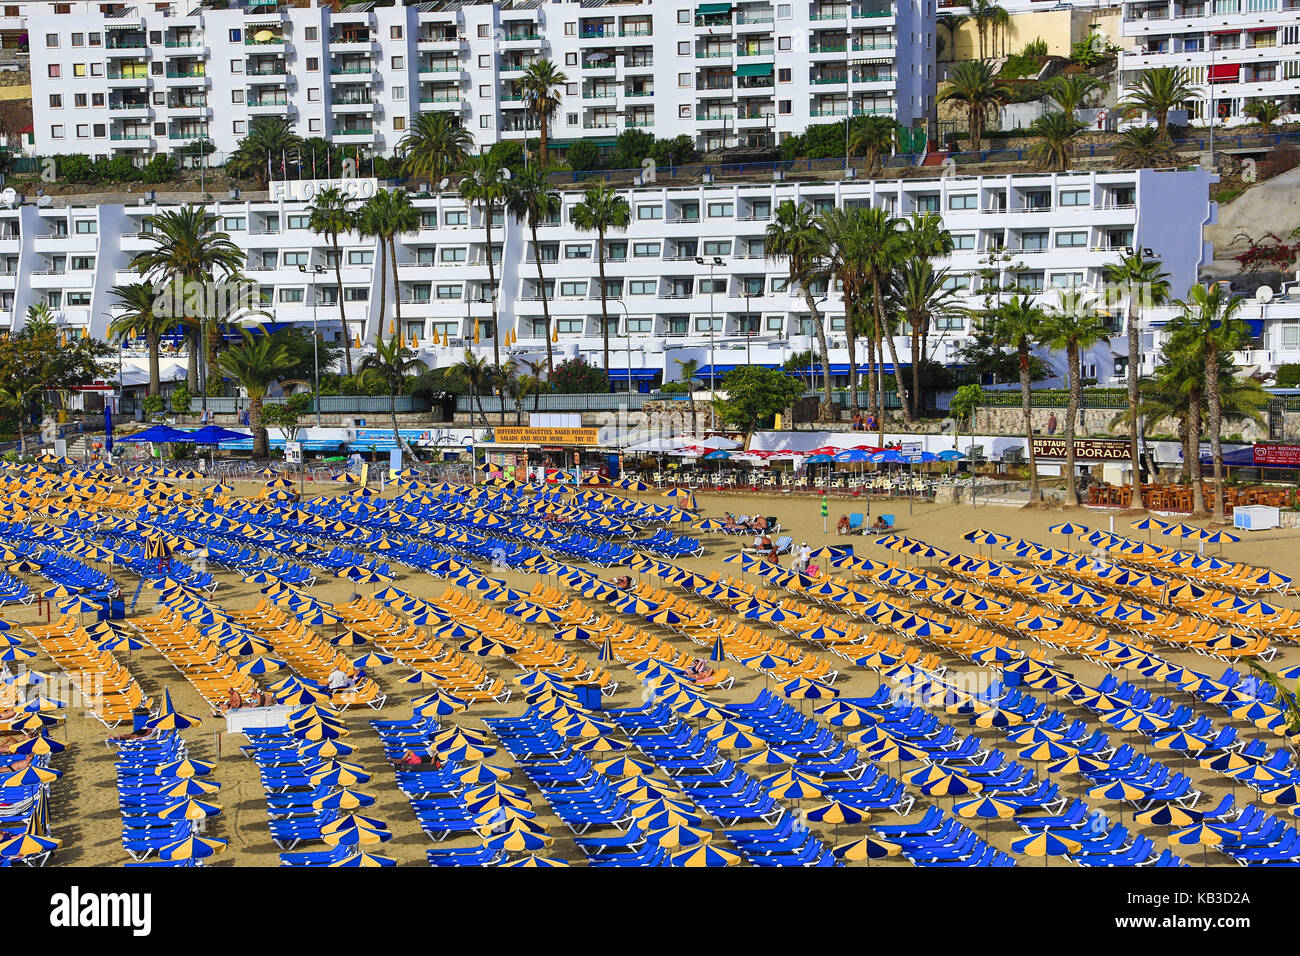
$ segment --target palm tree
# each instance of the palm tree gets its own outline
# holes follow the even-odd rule
[[[833,400],[828,345],[823,322],[812,289],[827,251],[825,240],[809,205],[788,200],[778,203],[772,222],[766,227],[764,241],[765,256],[771,260],[786,259],[788,283],[797,285],[811,314],[810,320],[816,335],[821,362],[824,394],[819,413],[822,421],[838,420],[838,409]]]
[[[1053,172],[1065,172],[1069,167],[1071,141],[1088,126],[1074,118],[1073,114],[1061,111],[1052,111],[1036,119],[1028,129],[1029,134],[1039,138],[1030,148],[1029,154],[1039,168]]]
[[[522,358],[512,360],[524,368],[534,381],[535,385],[531,392],[534,398],[534,412],[539,411],[540,395],[549,389],[548,381],[550,373],[547,362]],[[546,372],[546,379],[542,376]]]
[[[1047,316],[1044,310],[1035,304],[1030,295],[1017,295],[994,308],[990,314],[996,339],[999,343],[1016,349],[1021,387],[1022,405],[1028,449],[1029,501],[1032,506],[1040,500],[1035,456],[1033,448],[1031,354],[1043,337],[1047,327]]]
[[[459,190],[463,200],[470,205],[477,205],[481,210],[486,235],[487,261],[492,317],[491,337],[493,341],[494,365],[500,366],[500,355],[498,317],[498,302],[494,250],[492,239],[492,221],[498,208],[506,202],[510,172],[498,158],[490,151],[473,156],[466,162]]]
[[[382,338],[387,292],[387,273],[390,265],[393,279],[395,319],[391,327],[394,334],[401,335],[401,301],[396,254],[396,236],[416,231],[420,223],[420,213],[412,204],[406,190],[379,190],[364,202],[356,214],[355,228],[360,235],[377,239],[380,264],[381,293],[376,335]]]
[[[227,160],[225,168],[230,175],[242,179],[252,179],[263,188],[273,176],[273,168],[280,167],[282,175],[287,171],[283,169],[289,152],[301,146],[303,141],[293,130],[293,123],[285,117],[264,116],[253,118],[247,133]]]
[[[834,280],[840,281],[844,304],[846,341],[849,368],[850,414],[856,418],[860,411],[858,396],[858,372],[856,352],[856,319],[866,281],[864,262],[860,207],[850,209],[834,208],[825,211],[816,218],[816,227],[827,245],[821,273],[829,288]],[[868,383],[870,383],[871,354],[868,358]]]
[[[991,32],[990,53],[995,55],[998,49],[997,40],[1001,33],[1001,55],[1006,57],[1006,47],[1007,35],[1012,24],[1011,14],[1006,9],[995,3],[990,10],[989,23]]]
[[[949,60],[956,60],[956,51],[955,47],[957,34],[961,26],[970,19],[967,15],[945,13],[939,15],[936,19],[936,25],[943,26],[948,34],[947,45],[950,53]],[[937,56],[943,52],[942,46],[937,52]]]
[[[246,260],[246,253],[223,231],[217,229],[218,218],[199,206],[188,205],[151,215],[144,218],[145,238],[153,247],[135,254],[128,267],[153,281],[156,293],[173,299],[168,319],[189,325],[190,350],[187,383],[192,392],[198,390],[198,341],[202,332],[214,332],[208,326],[216,317],[207,315],[207,303],[212,300],[214,274],[220,271],[222,287],[240,278],[240,271]],[[207,333],[207,370],[214,369],[221,336]]]
[[[1260,100],[1250,101],[1242,110],[1243,114],[1254,119],[1266,130],[1283,115],[1284,110],[1280,103],[1274,100]]]
[[[1119,103],[1121,107],[1138,109],[1155,116],[1159,137],[1166,138],[1168,112],[1180,104],[1197,98],[1196,90],[1189,81],[1187,72],[1181,67],[1146,68],[1139,75],[1137,81],[1129,86],[1127,97]]]
[[[938,98],[939,102],[952,101],[964,104],[966,110],[971,149],[977,152],[981,149],[984,126],[991,115],[1006,102],[1012,91],[996,78],[991,64],[982,60],[960,62],[955,65],[949,75],[949,85],[940,92]]]
[[[534,394],[540,384],[539,380],[531,373],[519,371],[519,366],[514,360],[510,360],[498,372],[503,394],[514,402],[516,413],[516,425],[521,424],[523,403],[530,394]]]
[[[997,17],[996,11],[1001,10],[1005,13],[995,0],[973,0],[970,4],[970,17],[975,23],[978,36],[978,52],[980,60],[984,60],[986,53],[986,42],[990,29],[996,29]]]
[[[893,150],[898,123],[893,117],[880,115],[865,116],[853,129],[849,146],[849,157],[861,153],[865,158],[867,176],[875,176],[883,170],[882,157]]]
[[[446,112],[427,112],[416,114],[398,147],[398,152],[402,159],[402,168],[407,176],[426,179],[437,185],[455,173],[469,156],[473,145],[473,137],[459,122]]]
[[[936,319],[963,316],[968,311],[958,303],[956,290],[943,287],[949,273],[947,269],[936,270],[928,258],[907,258],[893,278],[894,283],[893,298],[897,305],[900,318],[909,325],[912,372],[912,385],[913,415],[919,417],[921,411],[920,368],[928,359],[926,345],[929,327]]]
[[[901,232],[905,250],[903,259],[921,258],[930,259],[946,257],[953,251],[954,243],[951,232],[945,227],[941,216],[936,213],[913,213],[903,224]],[[929,322],[922,324],[920,332],[920,350],[922,361],[928,358]],[[914,351],[913,364],[913,393],[919,395],[919,374]],[[944,307],[945,314],[953,314],[952,310]]]
[[[699,364],[697,360],[693,359],[687,360],[676,359],[672,360],[679,366],[680,381],[686,383],[688,390],[688,398],[691,421],[691,435],[698,435],[696,411],[696,405],[694,397],[694,381],[698,372]]]
[[[569,79],[550,59],[542,58],[529,65],[520,83],[525,109],[537,118],[539,133],[539,162],[544,168],[548,163],[548,135],[550,122],[561,105],[561,94]]]
[[[611,230],[623,231],[631,222],[631,211],[628,202],[611,187],[603,184],[588,186],[581,202],[573,208],[571,215],[572,225],[581,232],[597,232],[598,269],[602,314],[603,357],[608,389],[608,371],[610,367],[607,292],[605,274],[605,263],[606,233]]]
[[[1083,72],[1055,77],[1047,83],[1047,87],[1050,98],[1056,103],[1060,110],[1068,116],[1073,117],[1077,109],[1086,106],[1092,95],[1105,84]]]
[[[1184,333],[1204,363],[1204,389],[1207,408],[1206,426],[1210,436],[1215,498],[1213,512],[1214,523],[1222,523],[1225,519],[1225,507],[1223,497],[1223,468],[1221,443],[1222,409],[1221,369],[1222,357],[1242,348],[1251,338],[1247,327],[1237,317],[1243,298],[1226,291],[1219,283],[1208,286],[1198,284],[1191,287],[1187,300],[1178,300],[1173,304],[1181,311],[1168,326],[1172,334]]]
[[[1136,410],[1139,406],[1140,308],[1163,304],[1170,297],[1169,275],[1162,271],[1162,262],[1157,259],[1148,259],[1138,250],[1114,264],[1104,267],[1104,280],[1114,289],[1127,295],[1127,379],[1128,393],[1132,498],[1130,507],[1142,509],[1141,482],[1139,463],[1139,423]]]
[[[489,424],[481,404],[480,393],[484,387],[490,388],[493,380],[491,367],[484,358],[477,356],[470,350],[466,349],[462,360],[451,367],[464,378],[469,387],[472,400],[477,407],[484,425]]]
[[[905,384],[896,348],[895,338],[886,320],[885,302],[893,271],[907,258],[906,240],[900,229],[904,221],[879,208],[860,210],[862,265],[866,281],[870,288],[874,317],[874,338],[880,351],[883,366],[884,343],[887,345],[895,373],[895,381],[901,404],[904,421],[909,426],[912,422],[911,401]],[[883,394],[878,394],[878,422],[883,443],[884,418],[883,413]]]
[[[274,336],[263,334],[255,336],[245,329],[241,329],[242,343],[240,347],[226,350],[220,357],[219,364],[223,372],[243,387],[248,399],[249,423],[253,430],[253,458],[269,458],[269,440],[262,416],[263,403],[269,386],[294,369],[295,361],[286,344]]]
[[[161,390],[160,365],[160,348],[162,335],[173,322],[173,318],[158,315],[155,306],[157,295],[154,286],[147,282],[135,282],[122,285],[114,286],[110,291],[122,311],[111,320],[108,329],[109,337],[117,342],[132,336],[138,331],[143,334],[147,348],[149,376],[148,395],[159,395]]]
[[[1092,307],[1091,297],[1085,293],[1062,290],[1058,297],[1058,304],[1048,315],[1044,337],[1051,348],[1065,351],[1067,359],[1069,398],[1064,440],[1066,444],[1067,503],[1079,504],[1075,469],[1075,454],[1074,439],[1082,390],[1081,373],[1081,353],[1092,346],[1109,340],[1104,325]]]
[[[538,289],[542,305],[547,358],[546,369],[548,381],[554,370],[550,315],[538,233],[539,224],[558,219],[563,205],[560,195],[549,187],[548,169],[536,163],[519,173],[510,181],[505,204],[508,212],[514,219],[526,223],[530,231],[532,250],[536,267]]]
[[[1115,162],[1120,168],[1131,169],[1151,168],[1167,165],[1176,162],[1176,154],[1169,146],[1167,141],[1154,126],[1131,127],[1122,132],[1116,141]]]
[[[373,351],[363,356],[358,366],[358,376],[364,385],[376,382],[383,384],[387,389],[390,400],[390,410],[395,444],[413,458],[414,453],[401,435],[396,414],[396,398],[402,391],[405,376],[424,370],[425,366],[415,357],[416,353],[405,345],[400,329],[385,341],[381,331],[376,333]]]
[[[341,271],[342,257],[339,236],[354,231],[357,217],[351,207],[353,200],[336,187],[330,187],[318,193],[308,210],[309,217],[308,222],[314,233],[327,239],[331,245],[336,281],[336,294],[343,333],[347,376],[353,374],[351,347],[352,336],[346,319],[345,300]],[[425,116],[442,114],[421,114]]]

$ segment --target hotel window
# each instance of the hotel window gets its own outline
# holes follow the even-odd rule
[[[588,244],[567,244],[564,249],[565,259],[586,259],[591,258],[591,246]]]
[[[246,230],[246,218],[241,216],[228,216],[223,218],[223,223],[222,227],[224,231],[242,231]]]
[[[374,254],[373,250],[349,250],[347,253],[347,261],[348,265],[369,265],[373,264]]]
[[[940,211],[939,206],[939,198],[938,194],[927,194],[915,196],[915,208],[917,212],[928,213],[937,213]]]
[[[1090,191],[1086,190],[1069,190],[1060,192],[1060,205],[1064,206],[1087,207],[1091,205]]]
[[[637,220],[657,220],[663,218],[663,209],[662,205],[656,204],[648,204],[637,206]]]
[[[1017,281],[1018,287],[1028,292],[1041,292],[1044,288],[1044,274],[1041,272],[1030,272],[1021,274]]]
[[[1300,350],[1300,323],[1291,322],[1279,325],[1281,349],[1291,351]]]
[[[766,329],[770,332],[780,333],[783,329],[784,321],[783,317],[779,315],[770,315],[766,317]]]
[[[949,275],[944,278],[941,285],[944,290],[954,291],[969,290],[971,283],[969,275]]]
[[[468,224],[468,210],[460,209],[462,210],[449,210],[444,213],[444,225],[451,226],[464,226]]]
[[[463,247],[454,247],[452,248],[443,248],[439,250],[439,261],[445,264],[464,263],[467,258],[467,250]]]
[[[731,254],[732,244],[731,240],[705,240],[703,243],[703,256],[728,256]]]
[[[310,254],[304,251],[298,251],[288,252],[283,252],[283,262],[284,266],[289,267],[306,266],[309,264]]]
[[[556,323],[559,334],[580,334],[583,329],[583,319],[559,319]]]
[[[310,216],[303,214],[291,214],[287,216],[288,229],[310,229]]]
[[[734,215],[734,204],[730,202],[709,202],[707,205],[707,214],[710,218],[731,217]]]
[[[63,108],[62,94],[50,94],[49,99],[51,108]]]
[[[72,256],[69,261],[70,265],[70,269],[82,271],[89,270],[93,270],[95,266],[95,258],[92,256]]]
[[[1054,288],[1067,289],[1082,285],[1083,283],[1083,273],[1057,273],[1052,275],[1051,279],[1051,283]]]
[[[308,42],[314,42],[318,41],[319,37],[318,27],[312,26],[305,27],[304,36],[304,40]]]
[[[978,208],[978,200],[976,194],[958,194],[949,196],[948,208],[951,210],[972,210]]]
[[[627,242],[622,240],[614,241],[606,241],[605,250],[606,261],[623,261],[627,259]]]
[[[403,27],[400,25],[390,26],[390,39],[398,40],[402,39],[403,33]]]
[[[653,330],[653,321],[650,317],[627,318],[627,328],[629,334],[650,334]]]
[[[789,289],[789,281],[788,277],[775,277],[770,280],[770,291],[775,294],[784,293]]]
[[[698,290],[700,294],[726,294],[726,280],[721,278],[704,278],[699,280]]]
[[[1048,232],[1030,232],[1023,234],[1021,248],[1026,251],[1035,250],[1041,251],[1048,248]]]
[[[1087,231],[1074,231],[1070,232],[1056,233],[1055,244],[1057,248],[1079,248],[1086,247],[1087,243]]]
[[[964,329],[964,321],[962,317],[954,315],[943,315],[935,317],[935,329],[938,331],[960,331]]]
[[[97,221],[88,219],[75,220],[74,226],[76,234],[97,234]]]
[[[719,333],[723,331],[723,317],[702,317],[695,320],[696,331],[703,332],[710,332]]]
[[[284,303],[298,304],[305,302],[305,289],[300,287],[298,288],[281,288],[279,291],[279,302]]]
[[[585,297],[587,293],[588,284],[586,280],[580,281],[565,281],[561,282],[560,294],[564,297]]]
[[[352,288],[345,288],[344,293],[345,301],[354,302],[363,302],[368,301],[368,288],[364,287],[354,287]]]
[[[959,250],[973,250],[975,247],[975,236],[972,234],[952,235],[954,251]]]
[[[634,279],[629,281],[628,290],[629,295],[653,295],[657,294],[657,280],[638,280]]]
[[[459,300],[462,295],[462,284],[439,284],[436,288],[436,294],[438,299],[445,300]]]
[[[77,306],[91,306],[91,293],[87,291],[75,291],[73,292],[68,292],[65,299],[65,304],[70,307]]]

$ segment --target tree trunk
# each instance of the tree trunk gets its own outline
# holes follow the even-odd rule
[[[547,377],[548,383],[553,373],[553,352],[551,338],[551,323],[542,263],[536,223],[530,221],[532,243],[544,318],[547,365]]]
[[[1140,342],[1137,307],[1131,289],[1128,311],[1127,342],[1128,347],[1127,394],[1129,405],[1130,454],[1132,471],[1131,480],[1132,491],[1130,508],[1144,509],[1141,485],[1141,474],[1139,464],[1139,430],[1140,424],[1138,418],[1139,390],[1139,370],[1138,365]]]
[[[905,425],[912,425],[913,418],[910,406],[911,398],[905,384],[905,379],[897,355],[894,336],[885,319],[883,312],[882,292],[880,278],[876,276],[873,280],[873,300],[877,337],[887,340],[888,349],[894,368],[895,387],[899,398]],[[912,364],[915,370],[915,358]]]
[[[387,243],[393,276],[395,320],[396,326],[396,334],[400,342],[405,342],[404,331],[401,324],[402,318],[401,314],[400,289],[400,284],[398,276],[398,267],[396,253],[396,235],[389,237]]]
[[[549,121],[544,111],[539,111],[538,115],[539,121],[539,155],[540,163],[543,169],[547,166],[548,156],[548,131]]]
[[[1080,352],[1077,345],[1072,344],[1067,347],[1067,361],[1069,380],[1068,414],[1065,431],[1066,453],[1066,489],[1067,503],[1074,505],[1079,504],[1077,482],[1074,440],[1079,406],[1081,398],[1080,363]]]
[[[400,432],[396,411],[396,394],[394,389],[390,386],[389,390],[390,404],[390,415],[392,423],[394,439],[395,444],[399,449],[403,449],[404,445]]]
[[[499,347],[498,322],[498,308],[491,225],[492,210],[490,205],[485,205],[484,210],[485,229],[487,242],[487,262],[489,277],[489,292],[491,297],[492,335],[494,354],[494,364],[498,369],[501,364]]]
[[[600,294],[602,313],[602,338],[603,358],[606,381],[606,392],[612,391],[612,386],[610,378],[609,333],[608,326],[607,293],[605,274],[605,232],[602,227],[598,232],[598,278],[600,285]],[[630,370],[629,372],[629,390],[630,388]]]
[[[155,330],[146,329],[145,337],[148,354],[149,376],[148,395],[160,394],[161,383],[160,370],[160,334]]]
[[[1207,424],[1211,446],[1214,485],[1213,524],[1224,524],[1226,508],[1224,501],[1223,470],[1221,439],[1221,422],[1222,416],[1219,368],[1219,353],[1215,343],[1209,342],[1206,349],[1206,391],[1208,419]]]
[[[693,390],[689,393],[689,402],[691,418],[691,433],[693,437],[698,434],[698,425],[696,404],[693,395]],[[688,381],[688,388],[690,384]]]
[[[921,360],[918,356],[921,346],[921,337],[918,325],[909,321],[911,329],[909,343],[911,352],[910,356],[912,367],[911,373],[912,383],[911,399],[913,404],[912,413],[914,420],[921,416],[920,385],[920,374]]]
[[[1202,431],[1202,425],[1200,404],[1202,395],[1198,389],[1189,393],[1188,449],[1184,455],[1188,468],[1188,473],[1193,492],[1193,513],[1198,516],[1204,516],[1206,512],[1202,482],[1202,476],[1199,450]]]
[[[386,311],[387,279],[387,261],[385,255],[385,241],[380,237],[378,244],[381,283],[378,322],[375,330],[376,340],[382,339],[383,334],[383,325]],[[396,284],[396,275],[393,280]]]
[[[198,361],[200,344],[197,329],[187,329],[185,335],[188,347],[187,366],[187,387],[192,394],[197,394],[199,390]]]
[[[214,374],[219,388],[220,376],[218,361],[218,352],[221,341],[220,324],[213,318],[212,320],[204,320],[207,327],[204,369],[205,389],[210,395],[213,391],[212,387]]]
[[[857,383],[856,339],[856,332],[853,322],[852,296],[846,283],[844,293],[846,345],[848,353],[848,382],[850,394],[850,417],[857,417],[860,412]]]
[[[972,151],[979,151],[981,145],[983,106],[972,104],[968,109],[968,127],[969,139]]]
[[[341,273],[341,253],[337,234],[332,234],[335,264],[336,285],[338,304],[343,333],[346,365],[346,375],[353,376],[353,368],[351,351],[352,347],[351,336],[347,322],[344,301],[344,292]]]
[[[1032,385],[1029,349],[1027,339],[1022,336],[1018,343],[1019,372],[1022,396],[1022,411],[1025,421],[1029,475],[1029,504],[1035,504],[1041,500],[1036,469],[1036,462],[1033,446],[1032,407]]]
[[[804,287],[803,293],[806,303],[809,307],[817,341],[822,365],[823,391],[823,399],[818,417],[823,421],[839,421],[839,411],[832,395],[829,350],[823,321],[812,293]]]
[[[253,433],[253,459],[266,459],[270,457],[268,432],[262,423],[263,398],[250,396],[249,403],[249,423]]]

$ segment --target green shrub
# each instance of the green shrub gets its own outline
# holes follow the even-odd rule
[[[1289,388],[1300,387],[1300,364],[1294,363],[1285,363],[1279,365],[1276,370],[1274,383],[1277,388]]]
[[[599,148],[591,140],[579,140],[571,145],[566,152],[565,161],[572,169],[582,171],[599,169],[601,165]]]
[[[1021,56],[1026,57],[1037,57],[1046,56],[1048,52],[1048,47],[1047,42],[1040,37],[1037,37],[1033,40],[1028,42],[1022,51]]]

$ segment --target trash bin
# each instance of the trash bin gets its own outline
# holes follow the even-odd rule
[[[141,706],[134,709],[132,713],[132,726],[133,732],[139,734],[145,732],[146,728],[145,726],[151,716],[150,711],[146,708]]]
[[[572,687],[581,706],[590,710],[601,710],[601,690],[598,684],[579,684]]]

